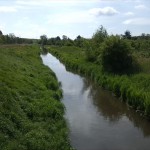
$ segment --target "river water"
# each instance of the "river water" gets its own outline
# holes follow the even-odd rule
[[[63,97],[62,101],[66,108],[66,112],[65,117],[68,123],[70,131],[69,137],[71,142],[72,146],[78,150],[150,150],[150,121],[144,119],[138,114],[133,110],[132,110],[119,100],[112,95],[112,93],[101,88],[90,80],[79,75],[70,72],[66,70],[65,66],[55,57],[48,53],[45,55],[41,55],[44,64],[51,68],[56,75],[58,79],[62,84],[63,93]]]

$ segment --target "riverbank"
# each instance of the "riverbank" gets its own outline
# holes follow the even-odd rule
[[[82,74],[90,77],[90,78],[96,82],[101,86],[109,90],[113,91],[113,93],[123,101],[125,102],[132,107],[138,112],[141,114],[139,115],[147,116],[148,120],[150,117],[150,75],[145,71],[138,73],[130,75],[118,75],[108,74],[102,71],[101,66],[97,65],[97,64],[86,61],[85,51],[79,48],[75,47],[67,46],[69,47],[49,47],[49,51],[54,55],[58,57],[66,66],[68,68]]]
[[[55,75],[50,69],[42,64],[42,60],[40,58],[40,50],[38,46],[30,45],[8,45],[6,46],[0,46],[0,61],[1,59],[0,68],[0,120],[0,144],[1,150],[7,149],[8,150],[16,149],[25,150],[46,150],[50,149],[57,150],[69,150],[71,149],[68,138],[68,129],[65,120],[63,116],[65,111],[64,106],[61,102],[62,93]]]

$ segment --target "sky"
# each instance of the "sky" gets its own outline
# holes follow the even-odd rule
[[[86,38],[91,38],[98,28],[102,25],[104,26],[109,34],[124,34],[125,30],[129,30],[133,36],[139,35],[142,33],[150,34],[150,0],[0,0],[0,30],[5,34],[13,33],[17,36],[27,38],[38,38],[43,34],[47,35],[48,38],[65,35],[71,39],[75,39],[79,35]]]

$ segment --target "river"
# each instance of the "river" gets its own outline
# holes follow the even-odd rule
[[[78,150],[150,150],[150,121],[143,118],[137,113],[131,109],[118,99],[113,96],[111,92],[104,90],[87,78],[82,77],[79,75],[70,72],[66,70],[65,66],[55,57],[48,53],[45,55],[41,55],[44,64],[51,68],[56,75],[58,79],[62,84],[63,93],[63,97],[62,101],[66,108],[65,118],[66,118],[70,132],[69,136],[72,146]]]

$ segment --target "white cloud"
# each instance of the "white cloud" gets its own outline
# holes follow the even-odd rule
[[[126,11],[125,16],[134,16],[134,13],[132,12],[127,12]]]
[[[109,16],[114,15],[120,12],[117,11],[117,10],[112,7],[106,7],[102,8],[94,8],[90,10],[89,9],[89,13],[95,16],[99,16],[104,15]]]
[[[148,8],[144,5],[139,5],[135,6],[135,9],[144,9]]]
[[[129,19],[124,21],[123,24],[128,25],[150,25],[150,19],[148,18],[132,18],[134,19]]]
[[[9,6],[0,6],[0,13],[8,13],[17,12],[17,9],[15,7]]]
[[[119,12],[114,9],[115,8],[110,7],[107,7],[103,8],[94,8],[89,10],[73,12],[65,13],[59,13],[51,15],[48,16],[48,24],[65,24],[67,25],[72,24],[89,23],[95,23],[97,22],[97,18],[96,20],[95,16],[105,15],[108,16],[117,14]]]

